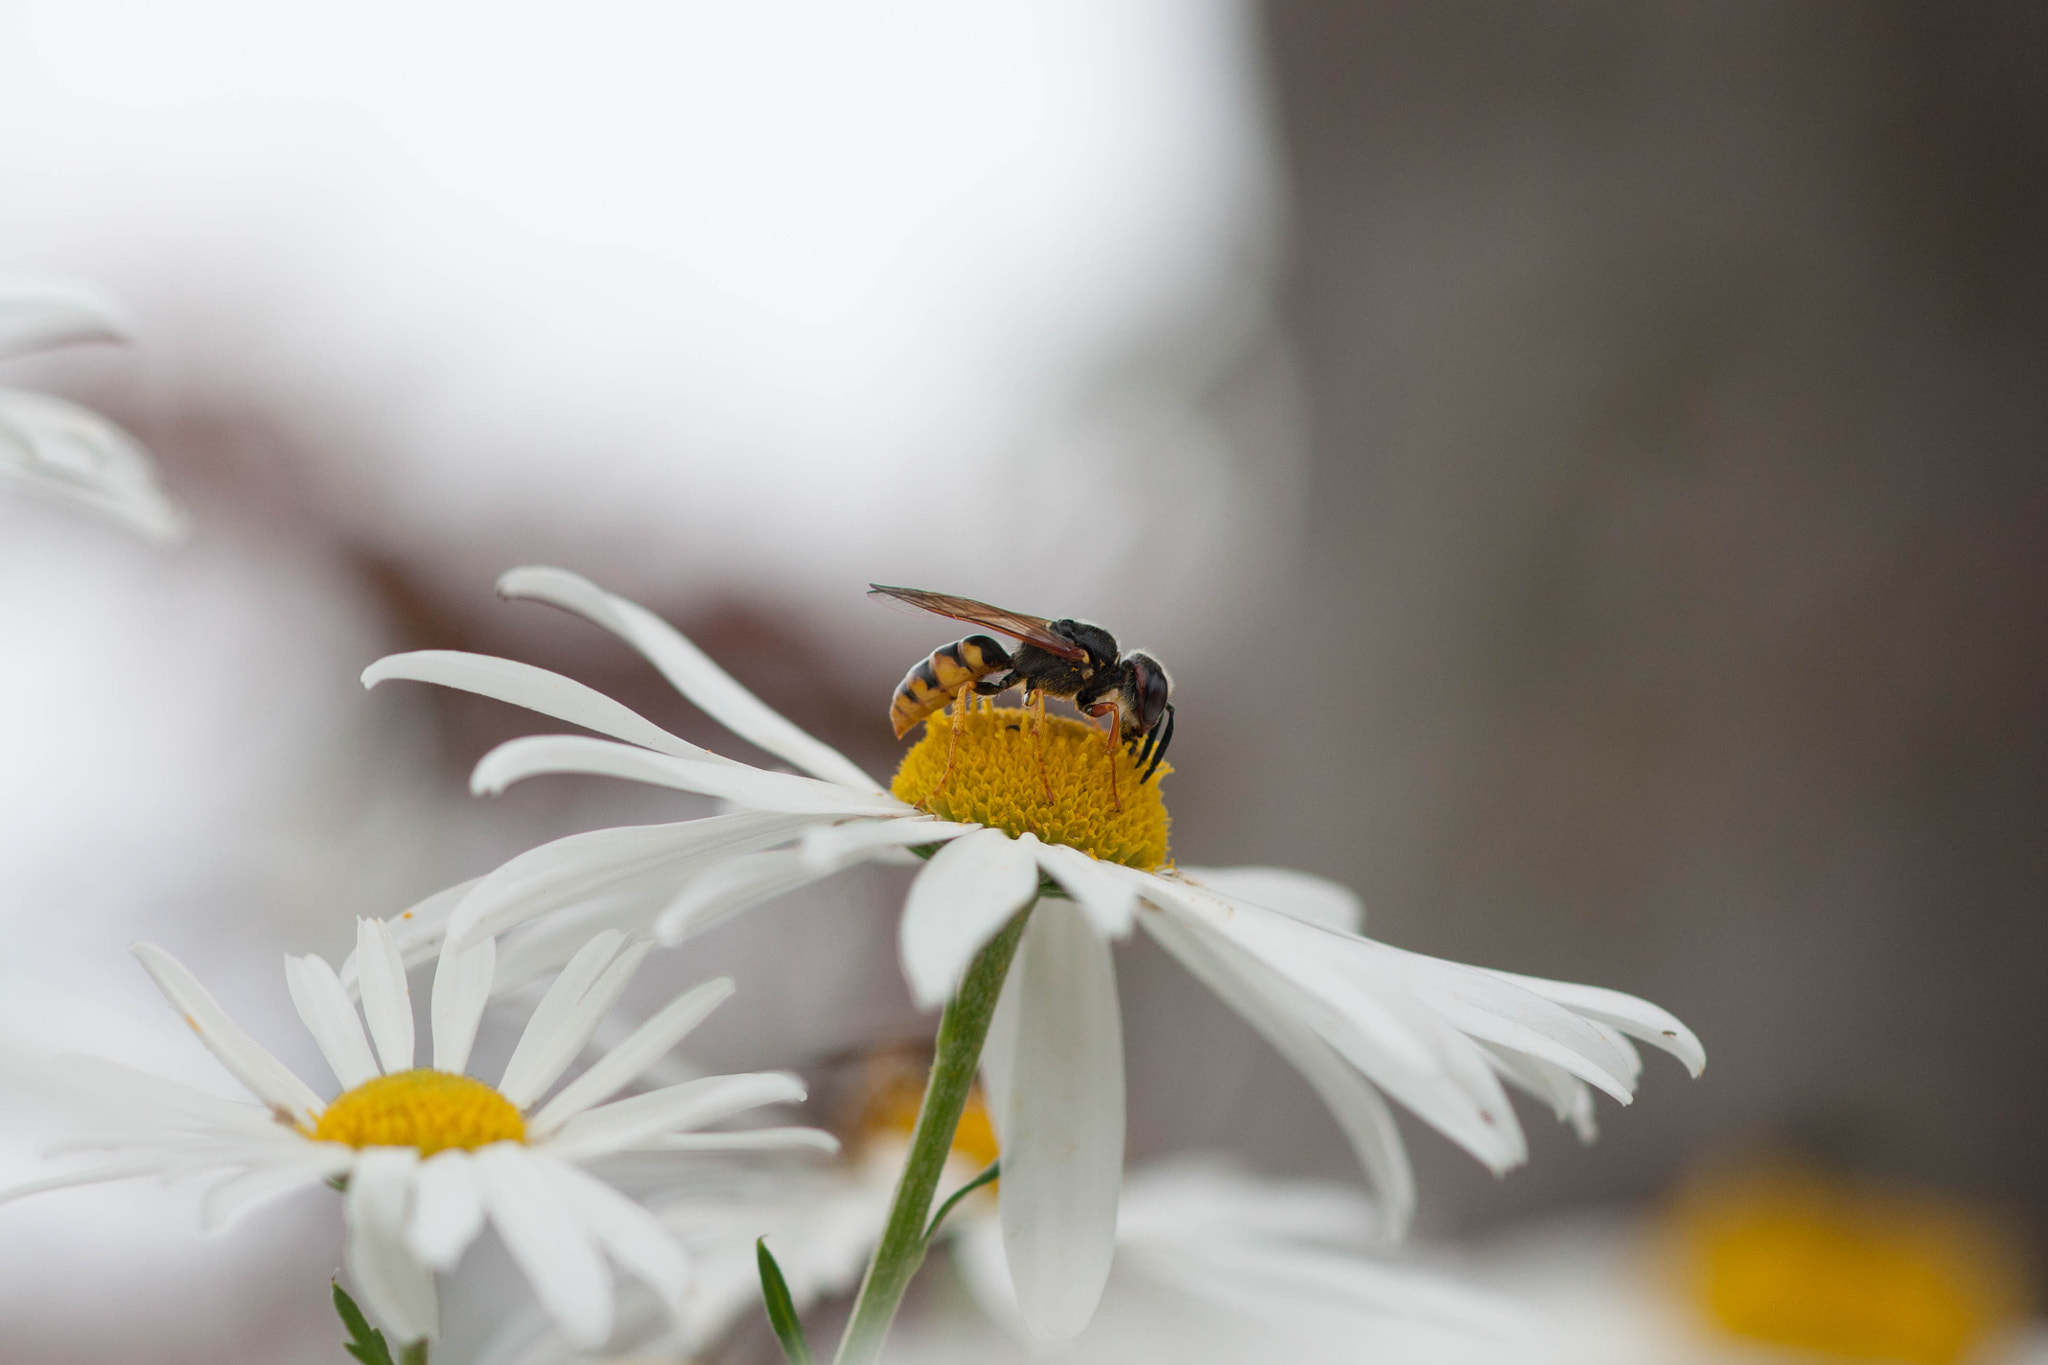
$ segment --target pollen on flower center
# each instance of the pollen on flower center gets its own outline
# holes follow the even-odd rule
[[[1152,872],[1167,860],[1169,818],[1160,791],[1160,780],[1173,769],[1167,764],[1142,785],[1134,751],[1125,745],[1108,755],[1102,730],[1067,717],[1047,716],[1041,749],[1036,711],[969,704],[963,716],[950,712],[929,718],[924,736],[905,756],[891,785],[892,794],[948,820],[982,824],[1016,836],[1029,832],[1045,842],[1068,845],[1102,859]],[[1113,763],[1116,791],[1110,790]]]
[[[468,1076],[422,1068],[374,1078],[338,1096],[321,1115],[312,1136],[315,1140],[340,1142],[356,1148],[383,1146],[416,1148],[423,1157],[450,1148],[475,1149],[498,1141],[523,1141],[526,1123],[516,1107],[491,1086]]]

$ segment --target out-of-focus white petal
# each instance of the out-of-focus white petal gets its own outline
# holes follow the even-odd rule
[[[642,939],[626,945],[554,1027],[546,1033],[520,1082],[521,1106],[544,1093],[582,1053],[653,947],[652,941]]]
[[[430,1271],[412,1254],[405,1237],[418,1154],[411,1148],[372,1147],[359,1152],[349,1175],[343,1211],[350,1230],[346,1254],[347,1266],[366,1307],[401,1344],[438,1336],[438,1303]]]
[[[404,962],[387,925],[379,919],[358,918],[357,957],[364,1016],[386,1075],[412,1068],[415,1052],[414,1024]]]
[[[572,1117],[605,1100],[639,1076],[647,1067],[664,1055],[736,990],[732,979],[721,977],[699,984],[655,1014],[568,1085],[530,1120],[529,1131],[536,1137],[544,1137]]]
[[[651,1213],[609,1186],[566,1164],[549,1158],[543,1150],[529,1153],[529,1162],[543,1170],[574,1214],[620,1266],[639,1279],[659,1296],[675,1316],[681,1316],[683,1296],[690,1277],[690,1266],[681,1249]]]
[[[72,344],[127,341],[132,330],[125,313],[112,299],[82,285],[51,282],[8,281],[0,284],[0,360]]]
[[[406,1233],[408,1246],[424,1264],[439,1271],[453,1267],[482,1229],[486,1213],[471,1154],[463,1149],[447,1149],[421,1162],[414,1180],[414,1202]]]
[[[1666,1052],[1680,1060],[1695,1078],[1703,1072],[1706,1060],[1703,1047],[1694,1033],[1671,1013],[1647,1001],[1622,992],[1591,986],[1549,980],[1494,970],[1491,974]]]
[[[485,1005],[490,996],[495,966],[495,940],[485,938],[454,952],[445,944],[433,983],[430,1010],[434,1069],[457,1074],[465,1073]]]
[[[99,512],[155,544],[173,544],[186,534],[187,518],[159,485],[153,463],[144,448],[115,424],[81,406],[48,395],[20,390],[0,390],[0,477],[13,476],[32,489]]]
[[[202,1205],[203,1223],[209,1231],[226,1230],[257,1209],[277,1199],[347,1171],[354,1164],[355,1152],[336,1143],[301,1144],[300,1150],[283,1159],[249,1168],[217,1184],[207,1194]]]
[[[979,826],[911,815],[899,818],[857,821],[815,826],[805,832],[797,847],[807,861],[818,867],[834,870],[852,865],[868,854],[885,849],[938,844],[976,830]]]
[[[601,692],[549,670],[511,660],[461,651],[423,650],[388,656],[371,664],[360,677],[366,689],[392,679],[423,681],[496,699],[624,741],[694,761],[736,765],[736,761],[681,739]]]
[[[472,772],[471,789],[477,795],[497,795],[514,783],[536,775],[563,773],[616,777],[724,799],[753,810],[831,815],[892,815],[908,813],[912,809],[887,794],[846,787],[811,777],[681,759],[612,741],[576,736],[533,736],[506,742],[486,755]]]
[[[1137,889],[1132,879],[1118,875],[1097,859],[1068,846],[1041,844],[1036,851],[1039,866],[1083,908],[1099,933],[1108,938],[1121,938],[1130,934],[1137,900]]]
[[[1391,1240],[1404,1236],[1411,1221],[1416,1203],[1415,1179],[1403,1143],[1385,1102],[1373,1087],[1309,1027],[1252,984],[1252,975],[1262,969],[1232,949],[1202,938],[1180,922],[1162,915],[1146,915],[1139,921],[1185,968],[1242,1017],[1301,1074],[1331,1110],[1380,1201],[1384,1235]]]
[[[285,965],[287,985],[294,1006],[341,1086],[348,1090],[380,1074],[353,1004],[332,967],[318,955],[286,956]]]
[[[747,909],[824,878],[839,868],[815,866],[794,849],[779,849],[735,857],[706,870],[689,881],[655,920],[655,933],[665,945],[674,946],[693,934],[700,933]]]
[[[641,885],[662,886],[661,900],[704,867],[781,842],[809,828],[818,817],[747,811],[668,824],[600,829],[558,839],[514,857],[474,883],[448,920],[447,935],[458,942],[500,933],[544,915]]]
[[[728,675],[675,628],[638,605],[608,593],[581,576],[553,567],[533,566],[514,569],[500,578],[497,591],[509,598],[544,601],[580,615],[621,637],[651,662],[686,698],[735,734],[817,778],[858,790],[879,792],[883,788],[848,759],[776,713]]]
[[[525,1110],[558,1077],[566,1062],[558,1062],[551,1074],[541,1065],[551,1052],[549,1045],[583,998],[595,985],[626,943],[625,935],[615,929],[592,936],[564,967],[534,1009],[496,1088],[516,1107]]]
[[[825,1130],[803,1127],[772,1127],[755,1129],[674,1134],[634,1143],[635,1151],[714,1153],[723,1152],[801,1151],[837,1155],[843,1146],[838,1138]]]
[[[914,880],[900,923],[899,938],[902,964],[914,998],[920,1009],[932,1009],[950,998],[960,976],[972,958],[1038,891],[1037,840],[1028,834],[1017,840],[995,829],[983,829],[956,839],[941,848]]]
[[[1590,1144],[1597,1136],[1597,1119],[1591,1091],[1585,1083],[1562,1067],[1508,1047],[1482,1041],[1481,1046],[1489,1061],[1503,1077],[1518,1088],[1549,1105],[1560,1122],[1568,1122],[1582,1142]]]
[[[170,1162],[165,1155],[103,1163],[78,1170],[33,1178],[0,1188],[0,1204],[41,1193],[90,1184],[104,1183],[150,1175],[164,1174]]]
[[[296,1124],[312,1125],[325,1106],[306,1084],[234,1024],[189,970],[159,947],[140,941],[131,950],[168,1000],[212,1054],[258,1099]]]
[[[399,914],[386,919],[386,923],[407,967],[420,965],[437,955],[451,916],[463,899],[482,879],[476,878],[448,887],[421,900]],[[359,990],[359,975],[355,951],[351,950],[338,969],[338,976],[344,987],[353,994]]]
[[[656,1138],[706,1124],[764,1105],[801,1102],[807,1092],[799,1079],[786,1073],[742,1073],[686,1082],[593,1108],[568,1119],[546,1142],[547,1149],[567,1160],[582,1160],[636,1146]]]
[[[1019,946],[1015,1059],[1002,1135],[1003,1161],[1000,1210],[1005,1250],[1021,1313],[1036,1336],[1065,1340],[1081,1332],[1095,1311],[1113,1259],[1124,1152],[1124,1085],[1121,1026],[1109,947],[1076,905],[1048,898],[1036,907]]]
[[[1261,865],[1224,868],[1179,868],[1184,878],[1214,889],[1230,899],[1251,902],[1325,928],[1356,934],[1364,932],[1365,910],[1360,898],[1350,889],[1328,879],[1289,869]]]
[[[474,1152],[473,1165],[490,1218],[539,1299],[572,1342],[588,1350],[601,1346],[612,1331],[613,1288],[599,1251],[584,1225],[520,1144],[507,1142],[490,1145]]]

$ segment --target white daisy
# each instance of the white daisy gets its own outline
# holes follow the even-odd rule
[[[1373,1360],[1525,1357],[1534,1325],[1505,1300],[1444,1275],[1392,1262],[1373,1249],[1380,1213],[1361,1193],[1325,1184],[1251,1177],[1217,1161],[1176,1161],[1133,1172],[1120,1201],[1116,1269],[1102,1315],[1075,1344],[1083,1352],[1131,1335],[1154,1346],[1191,1315],[1243,1342],[1288,1343],[1278,1358]],[[623,1309],[612,1359],[693,1359],[707,1353],[762,1313],[754,1243],[765,1232],[799,1310],[853,1290],[883,1230],[919,1096],[915,1087],[906,1094],[881,1094],[850,1135],[847,1156],[825,1168],[733,1171],[660,1207],[660,1217],[689,1249],[699,1273],[681,1317],[665,1316],[649,1301]],[[938,1232],[981,1315],[974,1321],[907,1322],[892,1358],[940,1336],[956,1347],[942,1358],[984,1360],[1006,1351],[999,1337],[1030,1340],[1011,1291],[1000,1229],[998,1185],[963,1199]],[[516,1316],[480,1357],[480,1365],[561,1365],[585,1359],[544,1316],[530,1310]],[[997,1151],[988,1114],[977,1098],[964,1113],[941,1191],[957,1189],[987,1166]],[[1341,1349],[1321,1357],[1314,1345],[1342,1342]],[[959,1339],[983,1337],[971,1352]]]
[[[38,491],[87,507],[116,520],[149,540],[167,544],[182,538],[186,518],[158,484],[152,459],[132,437],[104,418],[76,404],[41,393],[0,388],[0,477],[15,477]],[[126,340],[126,330],[115,311],[104,301],[74,287],[0,283],[0,361],[80,342]]]
[[[1157,781],[1142,783],[1128,750],[1106,755],[1098,730],[1056,717],[1042,737],[1023,711],[979,707],[933,720],[896,775],[893,793],[757,700],[660,618],[564,570],[523,567],[504,576],[499,592],[567,608],[620,635],[713,719],[801,772],[769,772],[696,747],[574,680],[509,660],[436,650],[388,657],[365,671],[365,684],[410,677],[496,697],[613,737],[541,736],[508,741],[478,763],[471,787],[488,794],[543,772],[608,775],[719,797],[732,812],[671,825],[600,830],[553,842],[415,907],[399,934],[419,955],[527,925],[506,943],[514,978],[544,968],[596,925],[650,929],[669,944],[743,909],[859,862],[925,854],[900,923],[900,957],[915,999],[926,1008],[945,1002],[972,957],[1021,910],[1032,909],[982,1060],[1006,1143],[1002,1220],[1010,1270],[1025,1318],[1046,1337],[1070,1336],[1087,1323],[1111,1263],[1124,1146],[1124,1061],[1110,943],[1140,925],[1290,1060],[1333,1110],[1398,1233],[1413,1207],[1413,1179],[1383,1091],[1498,1172],[1526,1159],[1526,1143],[1502,1083],[1531,1092],[1590,1139],[1593,1086],[1627,1104],[1642,1066],[1630,1036],[1672,1053],[1697,1075],[1705,1060],[1697,1039],[1670,1013],[1630,995],[1430,959],[1364,937],[1357,897],[1322,879],[1268,867],[1201,871],[1167,864],[1167,817]]]
[[[611,1334],[614,1308],[606,1255],[672,1305],[680,1300],[690,1272],[683,1252],[647,1211],[581,1168],[624,1153],[838,1146],[829,1134],[809,1129],[691,1132],[745,1110],[803,1099],[805,1090],[793,1076],[769,1073],[715,1076],[613,1100],[733,991],[727,978],[701,984],[658,1012],[544,1103],[540,1102],[582,1051],[652,946],[615,932],[598,935],[576,953],[539,1002],[496,1087],[464,1073],[493,978],[494,944],[487,938],[439,962],[431,1001],[432,1063],[416,1066],[413,1013],[400,953],[382,921],[359,921],[362,1020],[333,968],[317,955],[286,959],[286,979],[294,1004],[343,1090],[328,1101],[236,1026],[188,970],[160,948],[144,943],[133,950],[176,1011],[258,1104],[231,1101],[98,1058],[66,1055],[32,1067],[29,1073],[92,1123],[60,1149],[104,1153],[103,1163],[0,1190],[0,1202],[45,1190],[150,1175],[165,1177],[226,1172],[204,1200],[207,1222],[219,1227],[260,1203],[320,1181],[346,1182],[347,1266],[369,1310],[406,1343],[439,1334],[434,1270],[452,1268],[489,1219],[532,1284],[538,1301],[570,1340],[595,1347]]]

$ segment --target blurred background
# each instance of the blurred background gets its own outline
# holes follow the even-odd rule
[[[139,342],[9,364],[4,383],[59,392],[115,416],[157,453],[196,530],[170,555],[0,488],[0,1024],[203,1076],[124,947],[146,935],[189,961],[251,1030],[312,1065],[276,969],[284,949],[345,952],[356,914],[386,914],[550,836],[690,809],[623,785],[553,779],[472,801],[469,765],[532,721],[492,703],[354,683],[384,651],[477,648],[561,668],[700,741],[712,733],[621,645],[579,622],[491,594],[504,567],[561,563],[660,610],[773,705],[881,774],[897,753],[883,718],[890,687],[947,630],[863,599],[872,578],[1099,620],[1176,671],[1175,857],[1299,866],[1359,889],[1375,936],[1424,952],[1644,994],[1698,1030],[1712,1063],[1696,1083],[1662,1060],[1589,1148],[1531,1111],[1532,1162],[1500,1182],[1413,1124],[1425,1237],[1477,1256],[1562,1220],[1664,1207],[1689,1172],[1783,1147],[1976,1205],[2037,1256],[2046,1248],[2048,731],[2048,11],[2036,5],[1115,3],[529,7],[371,4],[323,14],[231,0],[0,4],[0,271],[88,279],[126,301]],[[11,1361],[336,1359],[323,1280],[339,1257],[331,1207],[308,1199],[220,1240],[192,1233],[188,1191],[75,1191],[0,1210],[0,1312]],[[742,987],[698,1049],[716,1067],[789,1066],[927,1034],[894,969],[895,876],[875,870],[741,919],[658,963],[652,990],[731,969]],[[1134,1158],[1219,1149],[1262,1171],[1352,1179],[1341,1136],[1293,1073],[1160,953],[1122,949]],[[0,1112],[0,1180],[27,1168],[37,1118]]]

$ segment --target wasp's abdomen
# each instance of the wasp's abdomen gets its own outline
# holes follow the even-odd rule
[[[973,635],[938,649],[911,669],[892,697],[891,718],[896,737],[901,738],[915,726],[943,709],[962,689],[1012,665],[1010,655],[998,641],[988,635]]]

